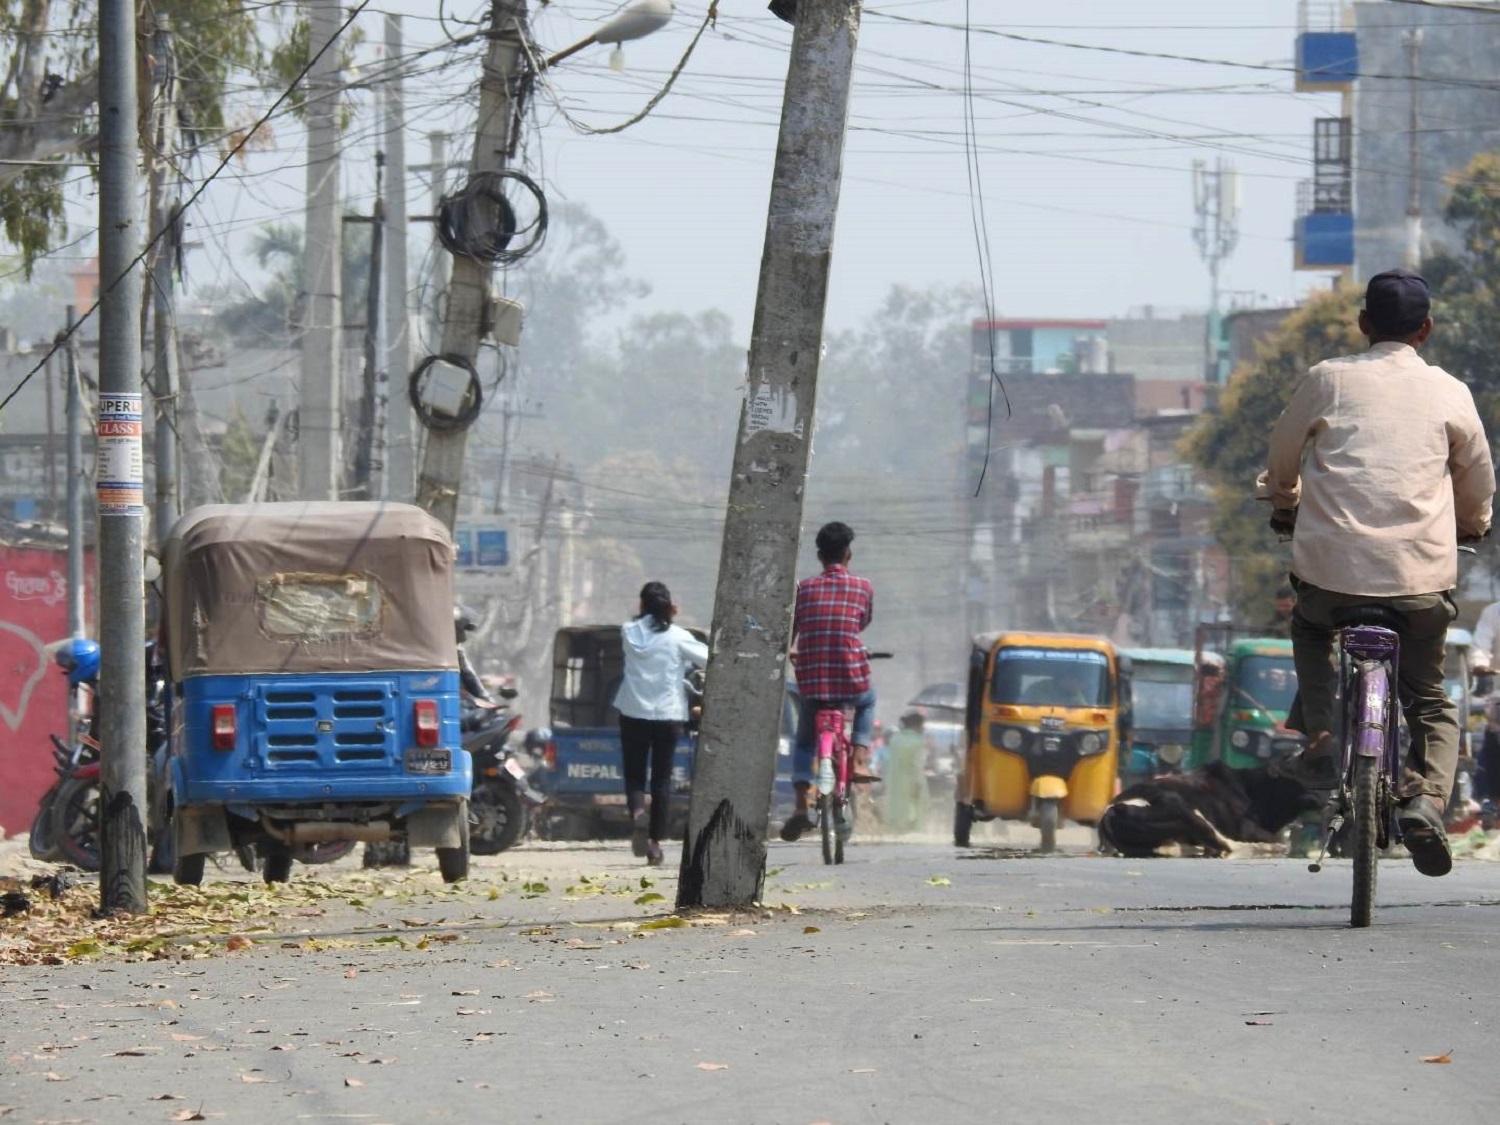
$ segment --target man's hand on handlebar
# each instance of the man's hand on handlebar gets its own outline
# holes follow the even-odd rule
[[[1294,532],[1297,516],[1297,509],[1293,508],[1287,509],[1279,508],[1273,510],[1269,523],[1271,529],[1282,535],[1290,535]]]

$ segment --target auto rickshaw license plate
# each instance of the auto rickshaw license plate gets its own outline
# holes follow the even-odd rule
[[[419,773],[443,773],[450,772],[452,767],[452,751],[446,748],[427,748],[416,747],[405,750],[405,767],[408,772]]]

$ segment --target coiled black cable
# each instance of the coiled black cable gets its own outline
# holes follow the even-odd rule
[[[507,264],[517,262],[533,253],[542,245],[548,226],[548,214],[545,196],[540,186],[523,172],[508,170],[474,173],[459,191],[444,197],[438,208],[437,230],[440,240],[450,253],[486,263]],[[535,208],[535,217],[523,226],[506,192],[513,183],[530,196]]]

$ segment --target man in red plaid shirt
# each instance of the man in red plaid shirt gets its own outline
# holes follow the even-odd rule
[[[793,630],[796,678],[801,704],[793,763],[793,779],[796,789],[796,811],[781,828],[781,839],[793,842],[814,825],[809,812],[816,730],[815,717],[819,706],[840,703],[853,705],[855,713],[850,739],[854,752],[853,779],[858,782],[877,780],[868,774],[868,748],[873,733],[875,701],[868,656],[859,635],[872,621],[873,588],[870,582],[847,571],[855,532],[841,522],[830,522],[820,529],[815,540],[823,572],[798,584]]]

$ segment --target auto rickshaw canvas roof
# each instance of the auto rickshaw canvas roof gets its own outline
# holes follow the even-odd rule
[[[187,512],[174,527],[164,548],[166,639],[171,672],[175,680],[195,675],[456,670],[457,650],[453,627],[454,546],[443,524],[412,504],[331,501],[203,506]]]

